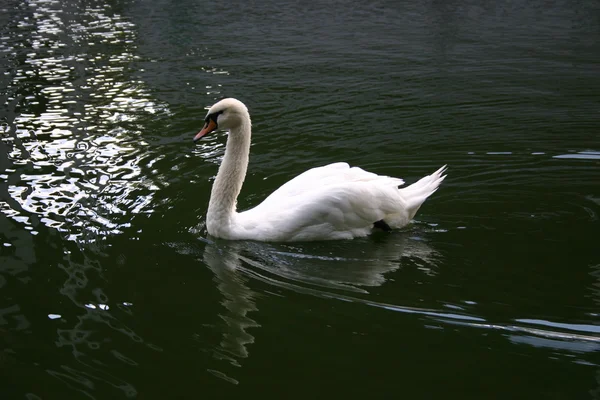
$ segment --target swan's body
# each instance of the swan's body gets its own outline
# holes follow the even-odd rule
[[[434,173],[403,189],[398,188],[405,183],[402,179],[378,175],[344,163],[336,163],[308,170],[283,185],[254,208],[240,213],[236,212],[236,201],[245,178],[248,163],[251,135],[251,123],[248,111],[244,104],[234,99],[224,99],[212,106],[208,112],[203,129],[195,136],[194,141],[219,128],[229,130],[225,154],[213,186],[206,219],[207,232],[214,237],[233,240],[294,241],[348,239],[369,235],[374,229],[398,229],[408,224],[426,198],[435,192],[445,177],[445,165]]]

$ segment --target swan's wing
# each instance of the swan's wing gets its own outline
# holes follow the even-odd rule
[[[330,177],[338,175],[342,171],[350,169],[350,166],[346,163],[340,162],[310,169],[300,174],[284,184],[265,199],[275,199],[279,197],[283,197],[292,196],[302,192],[304,192],[316,182],[322,182]]]
[[[395,178],[387,178],[385,185],[380,182],[368,181],[347,182],[318,188],[310,187],[305,191],[296,195],[277,198],[277,203],[265,201],[251,210],[238,214],[239,232],[252,231],[255,238],[259,240],[304,240],[349,238],[367,235],[373,227],[373,223],[382,219],[388,214],[398,211],[399,203],[403,201],[400,197]]]
[[[320,167],[312,168],[297,176],[283,185],[266,198],[262,204],[273,204],[278,203],[283,200],[309,192],[323,190],[330,187],[355,182],[381,182],[384,180],[388,183],[399,187],[405,183],[402,179],[378,175],[374,173],[368,172],[358,167],[350,167],[346,162],[339,162]]]

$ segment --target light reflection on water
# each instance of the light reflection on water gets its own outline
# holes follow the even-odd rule
[[[0,203],[0,211],[22,223],[35,225],[39,222],[62,231],[72,240],[93,240],[99,234],[119,233],[130,224],[131,215],[150,212],[153,195],[159,187],[142,170],[142,164],[149,155],[142,137],[143,127],[138,121],[154,114],[168,114],[167,106],[155,102],[140,81],[132,80],[128,75],[136,58],[133,54],[135,34],[132,24],[113,11],[109,5],[96,6],[88,5],[78,21],[71,21],[67,3],[63,8],[61,2],[31,0],[21,7],[20,20],[12,22],[17,28],[2,39],[0,48],[11,60],[12,67],[6,93],[6,104],[13,104],[18,113],[3,122],[1,138],[7,145],[10,166],[0,178],[7,183],[11,201]],[[12,39],[26,31],[31,40],[29,49],[11,48]]]
[[[24,227],[2,233],[16,249],[11,255],[0,257],[2,272],[10,279],[14,276],[26,282],[23,272],[36,260],[36,250],[29,234],[37,234],[41,225],[58,230],[66,240],[89,243],[127,228],[136,214],[153,212],[152,201],[157,190],[167,184],[143,169],[151,167],[156,158],[143,138],[145,120],[170,114],[166,106],[154,100],[142,82],[132,78],[136,34],[133,25],[107,4],[77,4],[49,0],[29,0],[11,10],[12,20],[0,36],[0,52],[6,63],[0,98],[7,112],[0,116],[0,145],[7,155],[0,161],[9,163],[0,175],[0,187],[6,188],[7,197],[0,201],[0,227]],[[59,300],[49,299],[50,307],[44,314],[56,327],[55,350],[45,354],[71,353],[69,360],[46,368],[45,372],[76,391],[89,395],[100,386],[116,387],[127,397],[135,397],[138,389],[103,366],[113,359],[135,367],[135,356],[113,348],[108,343],[123,340],[128,344],[137,343],[159,352],[160,348],[147,342],[118,318],[129,311],[130,303],[112,299],[92,281],[105,279],[99,263],[85,251],[63,250],[63,260],[56,265],[48,265],[63,270],[65,279],[60,288]],[[15,330],[22,331],[30,326],[29,318],[38,314],[24,313],[18,303],[1,310],[0,316],[20,321]],[[8,279],[0,275],[0,286],[4,286]],[[87,250],[99,250],[88,245]],[[71,301],[60,301],[63,296]],[[2,221],[8,217],[14,222]]]

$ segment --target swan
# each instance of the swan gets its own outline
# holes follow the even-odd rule
[[[348,239],[366,236],[376,230],[390,230],[404,227],[411,221],[422,204],[439,186],[444,179],[445,166],[405,188],[398,188],[405,183],[402,179],[380,175],[340,162],[310,169],[292,179],[268,196],[262,203],[247,211],[237,213],[236,204],[247,171],[251,138],[251,120],[247,107],[239,100],[232,98],[224,98],[208,109],[203,128],[194,137],[194,143],[217,129],[229,131],[225,153],[213,185],[206,218],[207,231],[213,237],[231,240],[251,240],[271,242],[282,242]]]

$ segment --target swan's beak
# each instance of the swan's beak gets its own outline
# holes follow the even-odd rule
[[[209,119],[206,123],[205,125],[199,133],[195,135],[194,140],[193,138],[194,143],[206,135],[212,132],[217,129],[217,124],[211,119]]]

